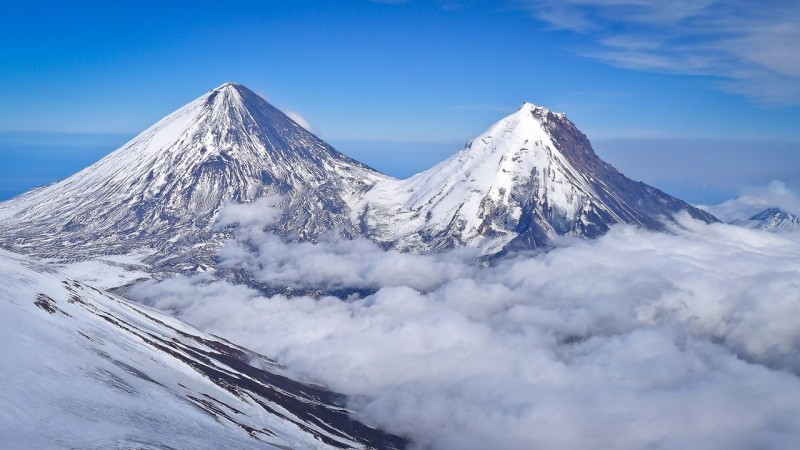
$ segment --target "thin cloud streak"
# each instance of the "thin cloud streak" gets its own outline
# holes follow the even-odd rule
[[[630,69],[714,77],[719,88],[748,97],[765,104],[790,105],[800,103],[800,52],[796,52],[796,43],[800,41],[800,3],[787,1],[772,2],[768,7],[755,2],[710,0],[702,1],[652,2],[634,0],[538,0],[519,3],[554,29],[578,32],[595,41],[596,49],[581,52],[585,56],[598,59],[612,65]]]
[[[316,132],[314,128],[311,124],[300,112],[291,110],[283,110],[284,114],[285,114],[296,123],[302,127],[306,130],[313,133]]]

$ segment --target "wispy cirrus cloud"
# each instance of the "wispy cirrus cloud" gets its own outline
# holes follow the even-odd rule
[[[308,131],[314,133],[318,133],[318,131],[305,116],[301,113],[299,111],[282,107],[278,108],[287,116],[296,123]],[[258,92],[258,95],[270,103],[270,100],[264,92],[263,90]]]
[[[765,104],[791,105],[800,103],[800,53],[795,49],[800,36],[800,3],[780,0],[767,4],[737,0],[728,1],[714,0],[657,2],[640,0],[537,0],[518,3],[555,30],[567,30],[582,34],[591,40],[592,48],[581,52],[586,56],[598,59],[612,65],[637,70],[715,77],[721,89],[748,97]]]

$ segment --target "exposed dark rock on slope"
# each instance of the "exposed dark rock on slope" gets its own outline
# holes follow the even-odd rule
[[[3,390],[0,401],[0,446],[7,448],[333,448],[381,449],[404,448],[404,440],[368,426],[352,418],[344,396],[290,379],[282,368],[270,360],[217,337],[203,333],[167,315],[88,286],[28,258],[0,251],[0,326]]]
[[[659,231],[681,210],[707,222],[716,218],[643,183],[632,181],[595,155],[588,140],[566,116],[528,103],[481,134],[450,158],[431,169],[406,180],[393,179],[343,155],[299,125],[241,84],[225,84],[174,112],[101,161],[63,181],[27,193],[0,205],[0,245],[21,253],[72,259],[89,258],[104,254],[141,254],[153,272],[164,273],[203,269],[213,265],[218,249],[230,234],[213,226],[226,203],[249,203],[267,195],[280,194],[284,213],[272,230],[290,239],[312,240],[329,229],[350,236],[362,235],[388,246],[411,251],[438,251],[464,245],[478,246],[487,254],[505,249],[541,247],[557,236],[598,237],[616,223],[628,223]]]

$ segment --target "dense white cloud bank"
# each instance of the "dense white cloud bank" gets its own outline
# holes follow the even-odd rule
[[[608,235],[593,241],[565,241],[548,253],[502,260],[488,267],[474,263],[475,254],[412,255],[383,250],[368,242],[330,239],[316,244],[288,244],[260,231],[260,225],[242,226],[238,239],[222,252],[227,263],[251,269],[259,281],[293,286],[375,288],[379,291],[364,298],[265,297],[250,288],[200,276],[139,285],[131,293],[138,301],[173,311],[192,324],[278,359],[293,371],[353,396],[353,405],[377,425],[409,437],[422,448],[452,449],[607,448],[769,448],[794,446],[800,435],[800,234],[772,234],[724,225],[704,225],[683,217],[671,234],[652,233],[625,226],[615,227]]]

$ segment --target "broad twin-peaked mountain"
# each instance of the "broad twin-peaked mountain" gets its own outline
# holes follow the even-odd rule
[[[506,249],[541,247],[560,234],[592,238],[603,234],[614,223],[628,223],[660,231],[676,212],[684,211],[704,221],[716,221],[712,216],[643,183],[629,179],[595,155],[588,140],[565,116],[528,103],[490,128],[443,163],[403,181],[382,174],[342,154],[306,130],[247,88],[227,83],[174,112],[104,159],[63,181],[41,188],[0,204],[0,245],[12,250],[42,256],[86,258],[102,254],[120,254],[149,250],[151,266],[161,270],[178,271],[213,263],[216,253],[230,232],[213,228],[219,212],[227,203],[249,203],[265,195],[280,194],[285,213],[272,230],[292,239],[311,240],[332,229],[349,236],[362,235],[390,247],[413,251],[439,251],[463,245],[478,246],[487,254]]]

